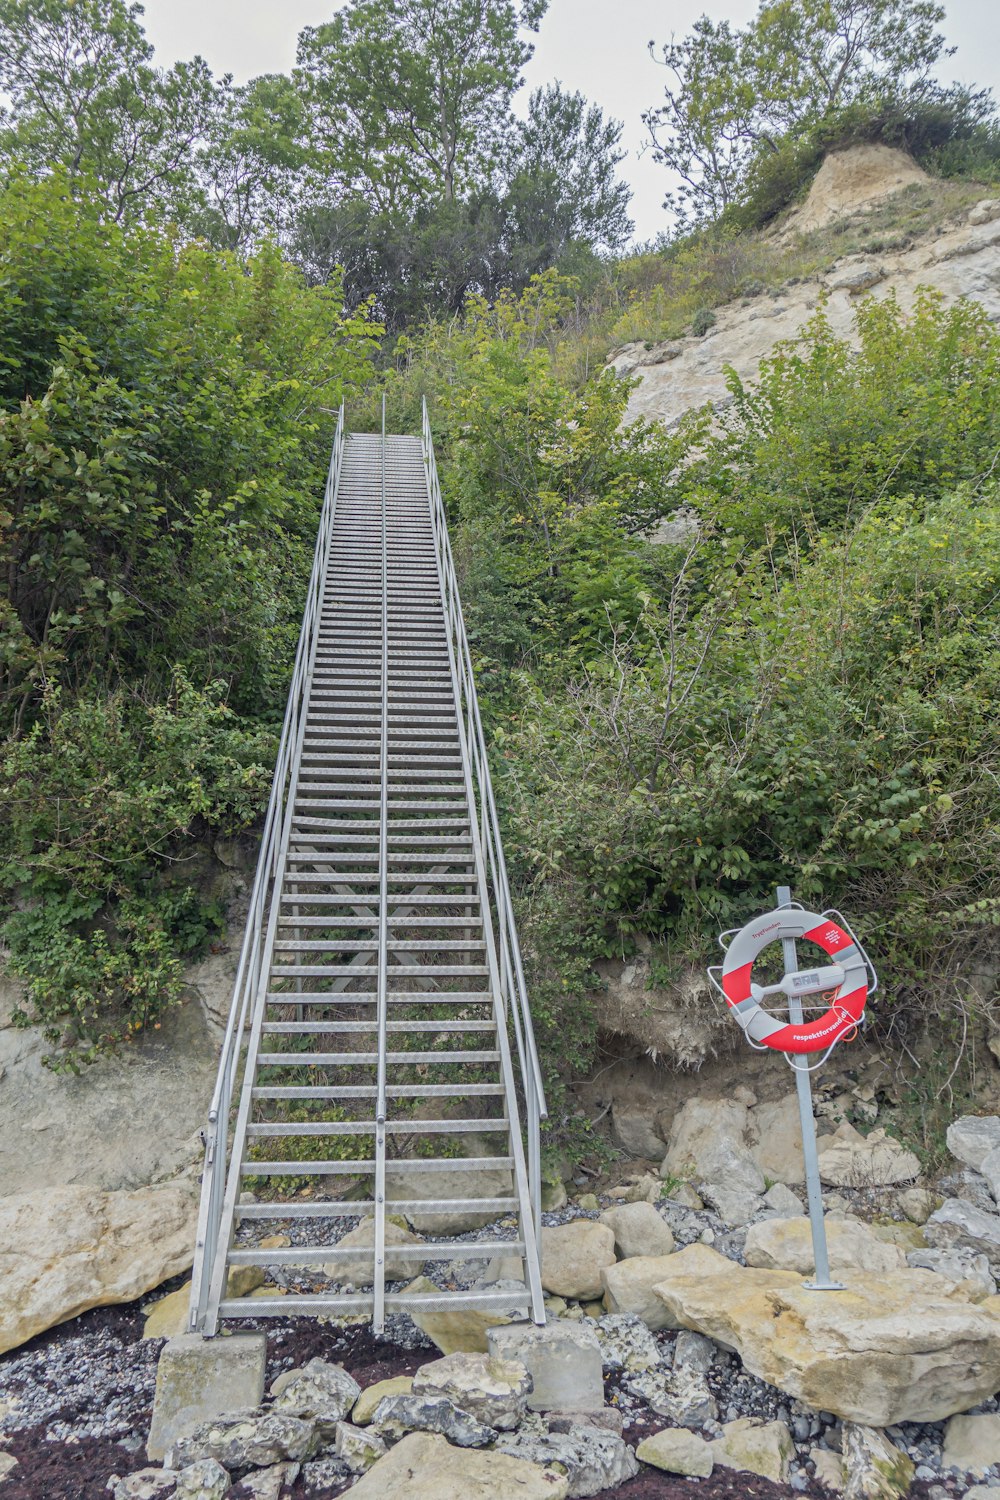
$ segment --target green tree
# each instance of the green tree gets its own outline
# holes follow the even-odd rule
[[[218,247],[237,249],[251,246],[265,234],[279,234],[287,224],[299,179],[309,157],[304,142],[304,108],[301,95],[285,74],[259,76],[243,86],[235,86],[227,79],[220,85],[218,100],[195,160],[204,203],[189,214],[188,225]]]
[[[413,199],[442,198],[449,201],[492,174],[511,124],[510,103],[532,49],[522,36],[522,28],[536,29],[549,0],[352,0],[329,22],[303,31],[299,40],[297,76],[310,104],[313,142],[321,154],[319,171],[346,192],[361,192],[380,212],[394,211]]]
[[[943,92],[929,80],[930,69],[946,52],[940,26],[945,10],[933,0],[762,0],[757,16],[743,30],[703,15],[687,37],[664,44],[659,56],[669,75],[663,102],[644,114],[656,158],[680,179],[681,187],[666,200],[684,218],[700,221],[714,218],[740,195],[753,162],[762,154],[774,150],[785,133],[800,133],[857,102],[884,109],[887,100],[906,101],[912,107]]]
[[[142,215],[155,203],[170,199],[185,200],[195,191],[192,170],[195,146],[210,122],[216,103],[216,89],[206,64],[199,57],[166,70],[151,66],[152,49],[141,27],[142,6],[119,0],[0,0],[0,91],[8,96],[13,107],[1,119],[0,150],[5,158],[23,161],[37,176],[61,166],[73,183],[86,175],[100,182],[111,215],[119,220]]]

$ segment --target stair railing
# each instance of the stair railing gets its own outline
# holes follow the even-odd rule
[[[480,837],[486,856],[496,922],[502,1012],[512,1020],[525,1105],[529,1188],[536,1235],[541,1231],[541,1203],[540,1122],[547,1118],[547,1108],[516,928],[484,733],[476,694],[471,654],[462,612],[445,511],[437,472],[427,402],[423,399],[422,446],[428,477],[432,519],[446,616],[456,664],[460,694],[459,715],[463,718],[480,818]]]
[[[230,1113],[242,1079],[249,1022],[262,977],[266,925],[279,858],[293,760],[307,706],[309,673],[318,626],[344,447],[344,407],[340,406],[301,629],[254,882],[215,1087],[204,1133],[205,1155],[193,1270],[189,1327],[202,1332],[207,1322],[213,1268],[218,1256],[229,1155]]]

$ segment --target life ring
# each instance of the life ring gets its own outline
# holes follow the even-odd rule
[[[864,1018],[869,985],[868,967],[853,936],[828,917],[795,908],[779,908],[749,923],[736,934],[727,948],[721,979],[723,995],[751,1042],[788,1053],[805,1054],[827,1049],[857,1027]],[[778,985],[762,987],[752,982],[753,963],[761,951],[772,942],[788,938],[816,943],[833,961],[832,965],[786,974]],[[779,1021],[763,1008],[761,1001],[770,995],[803,996],[825,992],[835,988],[829,1010],[814,1021],[796,1024]]]

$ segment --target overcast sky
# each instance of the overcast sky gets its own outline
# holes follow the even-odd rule
[[[666,41],[671,31],[682,35],[702,12],[744,24],[758,8],[754,0],[552,0],[526,74],[529,88],[557,78],[601,105],[607,114],[624,121],[629,156],[622,169],[634,188],[632,211],[639,240],[651,239],[667,223],[662,208],[664,173],[643,150],[642,111],[656,100],[661,87],[658,70],[646,51],[648,40]],[[163,65],[200,53],[217,73],[232,72],[239,82],[264,72],[288,71],[293,64],[297,34],[303,26],[320,23],[341,7],[332,0],[145,0],[147,32]],[[959,51],[941,70],[947,78],[989,86],[1000,96],[1000,2],[991,0],[945,0],[948,16],[944,32]]]

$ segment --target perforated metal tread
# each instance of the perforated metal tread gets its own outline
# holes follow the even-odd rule
[[[304,713],[289,763],[283,834],[270,873],[270,905],[223,1202],[207,1212],[207,1245],[193,1299],[193,1326],[212,1334],[220,1318],[366,1311],[380,1330],[387,1309],[405,1309],[407,1298],[386,1290],[385,1212],[511,1214],[519,1220],[517,1238],[500,1244],[492,1234],[453,1244],[436,1237],[426,1252],[391,1260],[519,1255],[524,1266],[525,1294],[449,1293],[420,1304],[519,1307],[543,1322],[537,1243],[499,975],[469,751],[440,576],[441,549],[421,440],[402,437],[348,436],[334,487],[326,563],[317,596],[309,660],[303,670]],[[318,1238],[284,1251],[260,1252],[238,1234],[241,1223],[271,1226],[370,1217],[374,1220],[367,1294],[341,1291],[336,1279],[337,1260],[351,1260],[354,1286],[360,1246],[341,1254]],[[329,1283],[282,1297],[232,1298],[224,1294],[230,1268],[251,1263],[304,1269]],[[491,1197],[387,1198],[386,1177],[451,1182],[485,1172]],[[422,1138],[434,1149],[422,1157],[391,1155]],[[309,1183],[313,1201],[302,1202],[294,1185]],[[245,1202],[248,1184],[263,1201]]]

